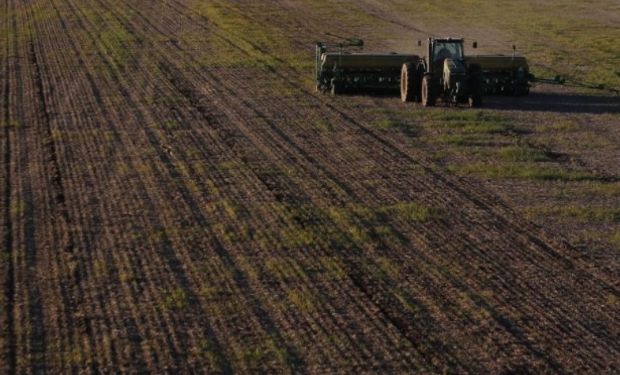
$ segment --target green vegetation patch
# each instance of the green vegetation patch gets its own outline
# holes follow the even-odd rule
[[[300,279],[305,273],[304,267],[293,257],[279,257],[277,258],[272,258],[268,259],[265,263],[265,268],[268,273],[273,276],[283,281],[288,282]]]
[[[116,64],[123,66],[128,64],[133,57],[132,52],[133,48],[132,47],[136,42],[135,37],[131,34],[120,24],[117,24],[113,26],[105,29],[98,34],[99,40],[106,50],[107,54],[113,58]]]
[[[563,186],[555,188],[554,195],[557,197],[562,198],[578,196],[589,196],[607,198],[613,198],[620,197],[620,182],[611,182],[589,181],[584,181],[578,184],[572,184],[567,186]]]
[[[304,6],[308,7],[309,13],[306,15],[313,18],[314,22],[319,22],[323,20],[336,20],[341,25],[347,25],[348,29],[354,30],[371,28],[374,38],[383,39],[389,38],[391,34],[387,33],[383,30],[381,30],[382,20],[377,18],[365,8],[364,8],[360,2],[354,1],[349,2],[326,0],[315,0],[305,2]]]
[[[407,203],[400,203],[390,206],[383,210],[386,214],[395,216],[404,221],[423,222],[440,219],[444,217],[444,211],[441,209],[432,207],[422,206],[416,203],[409,202]]]
[[[586,222],[597,222],[620,223],[620,208],[614,208],[590,206],[566,205],[553,207],[543,206],[530,207],[526,211],[528,216],[537,217],[553,217],[568,218]]]
[[[540,124],[536,126],[537,131],[544,132],[554,132],[571,133],[583,130],[582,126],[576,122],[572,120],[564,119],[566,120],[557,121],[550,124]]]
[[[416,112],[415,116],[420,120],[422,125],[426,130],[425,138],[430,142],[457,146],[474,147],[491,147],[512,142],[515,135],[528,133],[525,129],[517,126],[511,120],[504,116],[486,111],[459,110],[451,111],[431,111]]]
[[[314,123],[314,129],[320,132],[330,133],[334,131],[335,130],[334,125],[329,121],[324,119],[320,119],[315,122]]]
[[[374,121],[369,124],[374,128],[384,130],[394,130],[401,131],[405,133],[412,134],[414,133],[414,129],[411,125],[404,122],[396,119],[386,118],[382,118]]]
[[[601,178],[589,172],[571,170],[557,166],[538,165],[529,163],[509,163],[495,164],[478,162],[470,164],[450,166],[448,169],[456,174],[465,175],[473,175],[488,178],[511,178],[537,180],[575,181],[597,180]]]
[[[259,2],[247,4],[241,9],[229,3],[216,1],[207,3],[203,2],[195,2],[194,9],[222,32],[207,33],[203,36],[215,50],[202,56],[203,65],[207,67],[249,68],[273,70],[284,65],[294,68],[308,70],[313,66],[313,61],[309,60],[305,54],[294,46],[291,36],[284,30],[279,28],[272,23],[255,15],[270,15],[275,19],[282,17],[279,10],[270,5]],[[255,9],[246,9],[250,7]]]
[[[477,111],[465,110],[463,111],[458,111],[440,112],[436,111],[430,112],[429,118],[434,126],[439,126],[457,131],[461,133],[494,134],[503,134],[521,131],[505,117],[485,111]]]
[[[550,153],[544,150],[539,149],[528,146],[506,146],[508,147],[503,147],[498,150],[498,155],[504,160],[518,162],[538,162],[551,161],[552,159]]]
[[[609,241],[616,249],[620,249],[620,232],[616,232],[609,237]]]
[[[246,369],[252,372],[258,371],[264,369],[266,363],[277,363],[281,366],[284,366],[296,360],[296,356],[291,352],[281,343],[272,338],[267,338],[267,339],[253,343],[246,343],[236,351],[235,355],[237,358],[236,362],[240,364]]]
[[[418,204],[414,202],[401,202],[390,205],[372,207],[356,204],[350,204],[339,207],[319,207],[308,204],[299,205],[281,204],[257,205],[248,208],[248,212],[257,217],[277,215],[279,224],[275,226],[252,229],[242,226],[241,230],[215,223],[216,235],[228,241],[244,241],[259,245],[261,248],[276,249],[311,248],[315,247],[348,248],[357,246],[364,247],[374,243],[392,243],[400,240],[394,228],[397,222],[425,222],[442,219],[444,215],[443,210]],[[276,263],[270,262],[267,267],[271,274],[285,278],[294,277],[289,273],[300,269],[289,260],[281,259]],[[286,266],[280,263],[287,261]],[[282,269],[289,269],[285,273]]]
[[[494,137],[489,135],[471,134],[448,134],[446,135],[441,135],[436,137],[430,140],[433,142],[449,145],[459,146],[476,147],[494,146],[495,142]]]
[[[189,299],[186,293],[183,289],[180,288],[168,291],[165,296],[161,306],[163,309],[170,310],[182,310],[188,307],[189,303]]]
[[[18,121],[14,120],[4,121],[0,120],[0,128],[17,129],[21,127],[21,125]]]

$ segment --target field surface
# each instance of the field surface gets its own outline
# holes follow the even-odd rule
[[[535,75],[558,75],[620,89],[620,6],[617,1],[451,1],[449,6],[435,1],[383,0],[261,0],[2,0],[0,31],[0,373],[295,373],[614,374],[620,370],[620,98],[606,92],[537,85],[526,98],[488,97],[482,110],[404,105],[394,96],[350,95],[335,97],[315,93],[313,78],[314,41],[338,41],[337,36],[365,38],[368,50],[416,52],[416,39],[450,35],[478,41],[483,52],[510,52],[513,44],[532,61]]]

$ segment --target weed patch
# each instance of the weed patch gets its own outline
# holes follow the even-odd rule
[[[187,295],[185,291],[181,289],[174,289],[176,290],[169,291],[166,295],[162,304],[162,308],[169,310],[173,310],[178,311],[187,308],[189,304],[189,300]]]
[[[437,220],[443,218],[444,214],[443,210],[437,208],[422,206],[416,203],[409,202],[407,203],[399,203],[389,207],[384,210],[386,214],[392,214],[405,221],[412,222],[426,222],[432,220]]]
[[[0,128],[17,129],[18,129],[22,126],[21,125],[18,121],[14,120],[10,120],[8,121],[0,121]]]
[[[508,161],[521,162],[540,162],[549,161],[552,159],[550,154],[546,151],[531,147],[525,146],[509,146],[498,149],[498,153],[501,158]]]
[[[549,124],[540,124],[536,126],[536,130],[543,132],[560,132],[564,133],[575,132],[582,130],[582,126],[574,121],[570,120],[562,120]]]
[[[332,123],[326,120],[322,119],[319,120],[314,123],[314,128],[320,132],[326,132],[330,133],[334,131],[334,127]]]
[[[308,292],[300,290],[292,290],[288,292],[288,300],[299,310],[305,313],[309,313],[315,311],[317,307],[318,302],[317,297]]]

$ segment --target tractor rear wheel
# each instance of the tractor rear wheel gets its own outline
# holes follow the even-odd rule
[[[406,63],[402,65],[401,73],[400,88],[401,94],[401,98],[402,102],[420,102],[420,76],[416,66],[412,63]]]
[[[431,76],[425,75],[422,80],[421,91],[421,101],[423,106],[427,107],[435,105],[436,98],[433,91],[431,79]]]

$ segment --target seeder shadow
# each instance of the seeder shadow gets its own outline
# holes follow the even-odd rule
[[[341,96],[362,96],[383,98],[386,97],[400,97],[400,93],[399,89],[391,89],[371,88],[367,89],[358,88],[354,89],[350,89],[346,90],[339,94]]]
[[[604,113],[616,114],[620,113],[620,96],[602,95],[572,94],[540,92],[533,92],[526,96],[520,97],[496,95],[485,95],[483,101],[484,101],[483,108],[498,110],[513,110],[547,112],[570,113],[599,114],[606,114]],[[399,97],[400,93],[398,89],[350,89],[338,95],[345,96],[364,96],[381,98],[392,97]],[[442,106],[447,104],[439,102],[438,105]]]
[[[485,96],[484,101],[484,107],[499,110],[516,110],[531,111],[592,114],[601,114],[610,113],[615,114],[620,113],[620,96],[608,96],[596,95],[548,93],[532,92],[529,96],[521,97],[499,96]]]

